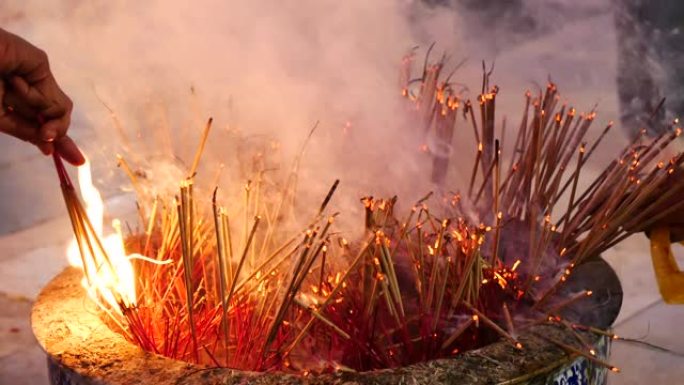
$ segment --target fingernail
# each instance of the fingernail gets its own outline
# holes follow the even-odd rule
[[[41,136],[41,139],[45,142],[53,142],[56,138],[57,134],[56,130],[50,128],[46,128],[48,129],[45,129]]]

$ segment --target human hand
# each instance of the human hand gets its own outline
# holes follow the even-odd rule
[[[67,135],[73,106],[71,101],[58,85],[50,70],[47,55],[41,50],[19,37],[0,29],[0,110],[0,131],[34,144],[45,154],[49,155],[56,151],[62,158],[75,165],[81,165],[85,159],[73,140]]]

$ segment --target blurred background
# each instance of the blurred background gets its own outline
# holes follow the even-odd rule
[[[101,4],[78,0],[3,0],[0,4],[0,27],[20,35],[48,52],[55,75],[76,105],[71,132],[91,159],[96,181],[112,214],[130,210],[130,193],[113,156],[125,146],[107,107],[112,108],[129,135],[131,153],[155,153],[156,136],[144,135],[165,118],[174,136],[170,150],[181,159],[195,150],[194,137],[185,132],[212,113],[219,127],[278,134],[286,153],[297,146],[314,121],[320,120],[324,134],[352,121],[360,128],[372,127],[364,141],[372,145],[393,136],[399,126],[391,99],[398,93],[397,76],[401,56],[414,46],[425,48],[435,42],[435,58],[445,52],[453,65],[465,61],[453,77],[474,95],[480,90],[482,60],[495,67],[492,82],[502,88],[497,100],[497,115],[518,122],[526,89],[536,91],[550,79],[558,85],[564,101],[584,112],[597,105],[598,116],[593,129],[598,132],[611,120],[620,124],[594,158],[584,180],[590,180],[642,126],[655,134],[684,111],[683,76],[678,70],[684,62],[684,4],[675,0],[457,0],[299,1],[266,1],[251,5],[205,0],[189,6],[179,1],[111,1]],[[29,317],[32,301],[46,282],[66,266],[65,250],[72,233],[51,161],[34,149],[7,136],[0,140],[0,385],[47,384],[44,356],[30,333]],[[636,234],[604,255],[621,277],[625,294],[623,309],[615,325],[616,334],[655,344],[670,351],[620,342],[614,343],[611,362],[623,372],[610,377],[609,384],[680,383],[684,375],[684,331],[679,326],[684,307],[665,305],[659,297],[650,260],[648,239]],[[317,180],[326,172],[355,176],[361,170],[402,179],[416,166],[409,161],[377,162],[368,170],[368,159],[404,158],[388,150],[377,154],[356,143],[351,158],[324,157],[324,144],[307,157],[314,164],[304,177]],[[369,186],[364,180],[350,181],[347,194],[355,198]],[[222,151],[220,146],[209,150],[208,163]],[[668,98],[661,109],[656,108],[663,97]],[[677,256],[683,254],[680,246],[675,246]]]

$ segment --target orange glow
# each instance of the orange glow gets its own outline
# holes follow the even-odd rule
[[[307,307],[317,307],[319,304],[319,299],[314,295],[308,295],[304,293],[300,293],[298,296],[299,301],[304,305]]]
[[[494,275],[497,280],[497,282],[502,289],[505,289],[508,283],[503,276],[501,276],[498,272],[494,272]]]

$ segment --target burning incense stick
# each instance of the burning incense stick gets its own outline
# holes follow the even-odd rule
[[[380,369],[447,357],[503,339],[519,349],[528,318],[540,323],[590,294],[585,290],[569,296],[561,289],[579,263],[597,255],[630,234],[642,230],[684,205],[677,198],[684,190],[684,182],[676,174],[684,163],[684,154],[660,161],[659,154],[682,133],[679,129],[639,146],[637,141],[622,151],[584,191],[579,180],[586,163],[610,129],[610,123],[594,142],[586,139],[596,113],[578,114],[572,107],[561,105],[557,86],[550,84],[536,95],[526,93],[523,113],[510,157],[505,156],[502,127],[496,128],[497,87],[489,85],[491,71],[484,74],[478,114],[448,78],[442,78],[444,59],[432,64],[427,56],[420,77],[412,80],[410,68],[402,68],[402,92],[422,133],[440,141],[432,151],[432,179],[438,189],[419,201],[406,213],[395,217],[397,198],[362,198],[366,239],[345,240],[336,225],[337,212],[330,213],[340,181],[336,179],[319,206],[298,200],[297,183],[303,153],[312,131],[286,174],[270,177],[261,152],[244,179],[232,182],[245,188],[224,207],[217,200],[217,188],[209,199],[194,180],[213,121],[208,119],[193,160],[176,198],[143,195],[142,182],[121,157],[121,164],[136,189],[139,207],[151,208],[148,216],[141,210],[141,227],[127,235],[125,253],[114,254],[104,249],[101,232],[91,223],[58,157],[54,158],[89,289],[103,309],[132,341],[149,351],[208,365],[220,365],[244,370],[297,372]],[[451,145],[456,140],[458,119],[469,120],[474,131],[473,166],[466,194],[450,189]],[[128,263],[138,290],[124,291],[119,283],[125,281],[121,262]],[[554,340],[557,345],[572,354],[589,354]]]

